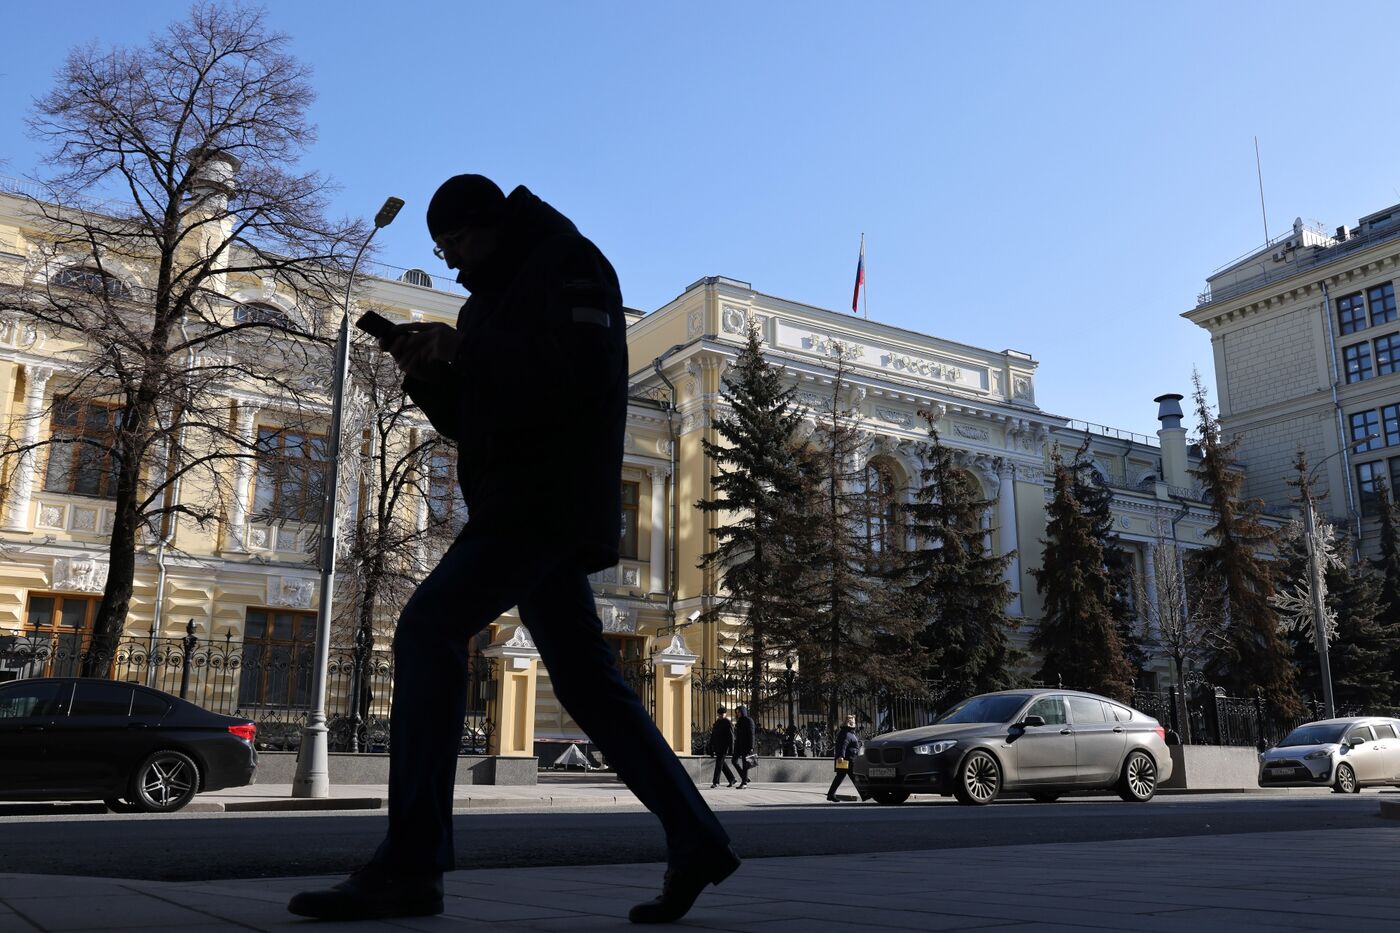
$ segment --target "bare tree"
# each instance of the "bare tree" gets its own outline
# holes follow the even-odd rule
[[[1223,637],[1223,620],[1220,615],[1218,602],[1201,598],[1201,593],[1212,587],[1193,584],[1174,544],[1159,535],[1143,575],[1134,577],[1134,600],[1138,613],[1138,638],[1148,653],[1170,660],[1174,684],[1182,688],[1187,665],[1196,667],[1218,647]]]
[[[338,643],[355,645],[351,688],[352,750],[359,750],[370,714],[371,688],[370,664],[380,631],[402,610],[413,590],[429,572],[465,522],[465,507],[456,486],[456,448],[428,425],[403,390],[401,375],[391,357],[375,348],[370,340],[359,340],[352,353],[351,370],[353,389],[343,449],[357,452],[356,469],[347,470],[354,488],[350,534],[346,535],[347,598],[334,622]]]
[[[308,69],[286,53],[287,37],[267,30],[260,11],[207,3],[141,47],[105,50],[92,46],[72,51],[51,92],[36,102],[32,134],[50,146],[43,196],[32,201],[39,234],[23,280],[0,291],[0,310],[14,311],[53,341],[64,390],[49,416],[74,429],[10,449],[8,455],[32,458],[77,444],[72,468],[99,477],[97,493],[114,501],[109,574],[95,621],[91,658],[108,657],[127,619],[139,542],[159,535],[162,522],[184,516],[202,524],[220,520],[229,492],[230,459],[254,459],[260,447],[235,429],[228,400],[232,393],[297,412],[299,399],[330,381],[306,374],[315,366],[329,371],[324,312],[335,305],[349,249],[364,237],[361,225],[326,220],[327,181],[294,165],[315,134],[305,115],[313,99]],[[295,296],[296,314],[239,313],[228,296],[240,287]],[[198,483],[198,495],[174,496],[179,482]]]

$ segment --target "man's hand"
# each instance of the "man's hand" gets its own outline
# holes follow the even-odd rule
[[[415,322],[396,326],[396,333],[385,347],[406,375],[422,379],[432,379],[435,371],[454,359],[460,342],[460,334],[452,326],[442,323]]]

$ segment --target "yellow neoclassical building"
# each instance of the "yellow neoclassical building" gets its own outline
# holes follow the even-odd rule
[[[624,526],[621,563],[592,577],[603,626],[623,662],[657,673],[648,698],[672,745],[688,752],[692,726],[708,722],[708,710],[691,710],[685,679],[692,666],[719,667],[737,646],[734,623],[690,623],[716,596],[717,580],[698,566],[716,519],[693,506],[713,493],[702,440],[717,440],[713,422],[724,414],[721,383],[753,322],[772,361],[781,364],[804,405],[817,410],[831,395],[837,351],[847,360],[847,401],[859,412],[868,485],[893,506],[910,500],[926,432],[919,411],[936,412],[941,435],[993,505],[984,518],[991,550],[1017,553],[1007,570],[1023,644],[1042,610],[1031,573],[1041,558],[1050,451],[1089,440],[1095,467],[1114,494],[1115,528],[1144,571],[1161,563],[1162,553],[1201,545],[1210,521],[1188,473],[1190,454],[1173,396],[1162,397],[1158,437],[1136,435],[1052,415],[1036,403],[1036,360],[1019,350],[986,350],[764,294],[736,279],[707,276],[658,310],[628,312],[632,387],[622,473]],[[318,606],[317,532],[311,515],[286,507],[287,477],[314,475],[287,467],[302,448],[231,460],[219,520],[203,529],[185,520],[142,539],[126,635],[141,664],[126,674],[171,689],[184,657],[194,654],[199,695],[241,708],[276,710],[293,725],[305,704],[310,675],[303,669]],[[112,506],[100,464],[75,461],[56,446],[40,456],[6,457],[0,530],[0,680],[53,671],[53,657],[80,650],[106,579]],[[0,419],[10,439],[24,445],[62,431],[100,437],[111,411],[72,399],[72,351],[20,316],[0,317]],[[506,616],[479,647],[495,660],[500,682],[474,693],[474,705],[496,751],[531,755],[535,742],[583,737],[555,699],[527,638]],[[38,263],[33,201],[13,182],[0,185],[0,282],[27,287],[86,287],[83,267]],[[464,296],[423,271],[372,267],[355,282],[354,302],[402,320],[454,321]],[[372,721],[382,719],[388,679],[375,665],[394,621],[390,605],[374,620],[379,655],[354,655],[351,631],[338,632],[329,713],[346,712],[351,693],[371,698],[359,712]],[[288,401],[229,385],[227,423],[251,447],[263,436],[285,436]],[[226,313],[246,319],[314,313],[268,281],[224,281]],[[401,505],[409,519],[424,526],[450,504],[450,453],[442,455],[421,490]],[[304,433],[324,432],[329,416],[324,380],[308,375],[297,409]],[[400,428],[408,444],[432,430],[413,413]],[[145,271],[113,264],[133,294],[139,296]],[[423,539],[418,565],[429,566],[443,540]],[[1159,600],[1151,573],[1143,573],[1147,601]],[[37,664],[34,645],[49,644],[46,667]],[[181,652],[179,640],[192,633],[197,652]],[[180,494],[199,497],[209,490],[192,482]]]

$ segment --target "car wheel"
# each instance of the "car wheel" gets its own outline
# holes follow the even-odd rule
[[[103,800],[104,804],[111,812],[122,813],[127,813],[136,812],[137,808],[130,802],[121,798],[112,797]]]
[[[893,791],[879,791],[873,793],[872,797],[878,804],[887,805],[896,805],[904,803],[910,796],[909,792]]]
[[[964,759],[958,770],[954,789],[957,799],[964,804],[975,805],[985,805],[995,801],[1001,786],[1001,778],[999,765],[993,756],[986,752],[978,750],[971,753]]]
[[[184,807],[194,798],[199,788],[199,775],[197,766],[189,756],[175,750],[164,750],[152,754],[137,769],[132,778],[128,798],[137,810],[144,812],[174,812]]]
[[[1041,791],[1031,791],[1029,794],[1034,801],[1042,803],[1051,803],[1057,801],[1061,795],[1057,792]]]
[[[1121,799],[1130,802],[1144,802],[1151,799],[1155,794],[1157,775],[1155,764],[1150,756],[1141,751],[1133,751],[1125,762],[1118,785],[1117,791]]]
[[[1343,763],[1338,766],[1333,788],[1335,793],[1352,794],[1359,793],[1361,788],[1350,765]]]

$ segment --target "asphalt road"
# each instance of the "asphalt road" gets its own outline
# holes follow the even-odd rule
[[[723,811],[720,815],[741,855],[761,857],[958,848],[995,845],[1381,826],[1377,791],[1355,796],[1161,796],[1146,804],[1129,804],[1105,798],[1079,798],[1048,804],[1009,800],[984,808],[963,807],[939,798],[892,807],[867,804],[755,807]],[[165,817],[134,815],[0,817],[0,872],[169,880],[269,877],[345,872],[361,865],[382,837],[386,819],[380,811],[359,815],[178,814]],[[458,813],[455,825],[459,868],[664,861],[660,832],[649,813],[625,810]]]

